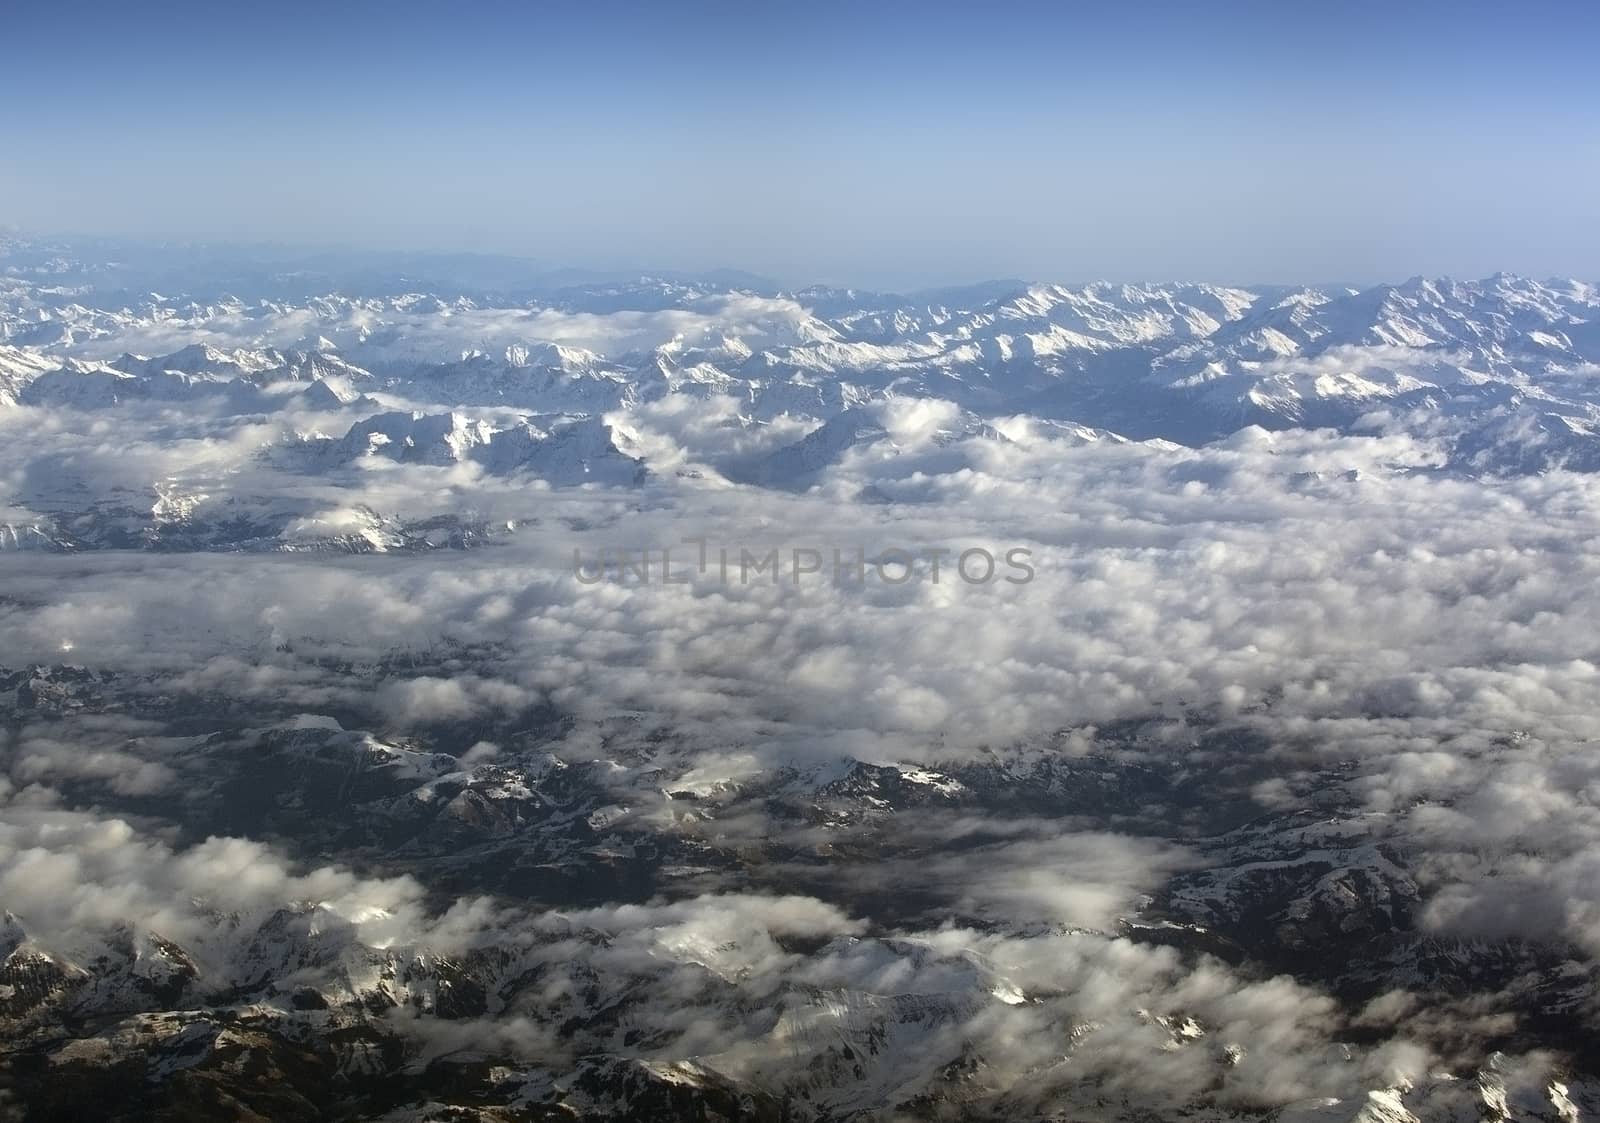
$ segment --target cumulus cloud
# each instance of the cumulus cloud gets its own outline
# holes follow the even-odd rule
[[[402,962],[481,946],[517,947],[517,971],[540,984],[490,1016],[442,1022],[414,1004],[385,1015],[386,1025],[410,1042],[417,1063],[463,1052],[531,1064],[561,1065],[575,1048],[621,1048],[602,1018],[576,1043],[551,1030],[551,1009],[582,1023],[627,993],[630,1032],[644,1057],[694,1057],[718,1071],[778,1087],[823,1080],[811,1093],[821,1102],[864,1093],[839,1051],[875,1038],[916,1035],[918,1049],[902,1041],[865,1082],[933,1088],[944,1066],[967,1054],[984,1057],[991,1094],[1024,1080],[1040,1103],[1085,1080],[1107,1095],[1148,1100],[1146,1081],[1159,1081],[1161,1101],[1175,1107],[1212,1088],[1223,1103],[1256,1108],[1415,1077],[1427,1054],[1393,1045],[1330,1065],[1325,1041],[1340,1028],[1334,1001],[1284,978],[1252,982],[1211,960],[1188,966],[1174,952],[1082,931],[1022,938],[955,928],[877,936],[836,907],[810,897],[718,893],[679,901],[546,913],[509,913],[481,900],[461,900],[436,913],[423,905],[418,884],[406,878],[364,878],[332,866],[302,871],[258,843],[223,837],[178,850],[124,821],[11,805],[0,839],[0,893],[36,948],[89,961],[108,931],[158,934],[198,955],[211,989],[238,985],[260,967],[254,931],[276,909],[310,909],[315,922],[301,938],[326,943],[350,936],[336,954],[299,952],[301,966],[279,977],[283,985],[348,986],[352,967],[403,944]]]
[[[365,879],[331,866],[301,873],[260,843],[236,838],[215,838],[178,851],[158,837],[144,835],[131,822],[54,808],[32,808],[12,803],[0,832],[0,893],[31,939],[71,959],[90,960],[108,930],[129,924],[205,950],[221,936],[220,954],[227,955],[226,934],[216,929],[215,910],[256,916],[295,904],[323,908],[354,925],[361,939],[379,944],[421,932],[421,887],[410,878]]]

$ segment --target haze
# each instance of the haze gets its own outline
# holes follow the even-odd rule
[[[9,7],[0,103],[8,153],[0,172],[0,221],[39,231],[232,241],[497,251],[592,267],[746,268],[788,281],[917,286],[994,276],[1364,282],[1413,275],[1594,275],[1600,249],[1593,181],[1600,170],[1594,11],[1581,4],[1467,5],[1007,5],[1001,8],[932,4],[432,6],[423,4],[212,8],[32,3]]]

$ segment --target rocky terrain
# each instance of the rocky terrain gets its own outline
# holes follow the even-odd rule
[[[769,286],[755,278],[485,279],[443,262],[393,278],[92,257],[76,245],[12,239],[0,261],[0,1114],[27,1120],[951,1120],[1576,1121],[1600,1114],[1600,757],[1594,753],[1600,510],[1600,289],[1575,281],[1418,279],[1369,289],[1014,283],[905,295]],[[969,552],[1027,564],[976,578]]]

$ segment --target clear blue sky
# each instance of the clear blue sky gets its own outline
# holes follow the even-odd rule
[[[902,285],[1016,275],[1077,280],[1183,276],[1235,280],[1353,280],[1510,271],[1600,276],[1600,5],[1581,3],[1268,3],[994,4],[829,2],[647,3],[132,4],[13,1],[4,7],[0,97],[0,221],[45,231],[511,252],[572,265],[739,266],[784,278]]]

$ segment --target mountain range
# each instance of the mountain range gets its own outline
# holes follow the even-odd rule
[[[1600,288],[1579,281],[1535,281],[1502,274],[1476,281],[1420,278],[1368,288],[1239,288],[1205,284],[996,284],[911,297],[836,289],[719,289],[709,282],[655,278],[568,287],[514,303],[464,291],[285,298],[272,283],[250,298],[151,294],[130,303],[92,267],[56,257],[46,265],[10,266],[0,291],[0,407],[80,415],[136,426],[179,415],[209,441],[228,431],[234,490],[248,473],[264,511],[237,534],[192,534],[195,544],[288,548],[281,531],[306,513],[292,481],[272,480],[268,469],[338,475],[374,456],[435,467],[463,464],[565,487],[597,482],[643,484],[652,473],[687,471],[699,478],[793,490],[815,487],[841,462],[900,457],[924,471],[955,471],[969,460],[962,447],[1025,431],[1033,441],[1128,440],[1198,447],[1244,430],[1321,429],[1356,435],[1405,434],[1423,448],[1408,469],[1475,477],[1522,476],[1600,466],[1600,403],[1593,374],[1600,359]],[[181,470],[160,481],[118,477],[114,489],[25,486],[0,538],[8,545],[125,545],[137,537],[171,540],[170,520],[128,533],[128,511],[156,505],[155,490],[207,489]],[[638,444],[636,418],[715,401],[732,412],[714,430]],[[949,449],[936,464],[919,453],[930,440]],[[384,511],[404,523],[416,512]]]
[[[1238,1123],[1571,1123],[1600,1116],[1600,727],[1594,722],[1600,563],[1600,288],[1574,280],[1420,278],[1370,287],[993,282],[908,295],[775,284],[747,274],[594,276],[493,259],[252,256],[16,238],[0,241],[0,1119],[887,1123],[906,1119]],[[971,578],[965,558],[1027,557],[1026,579]]]

